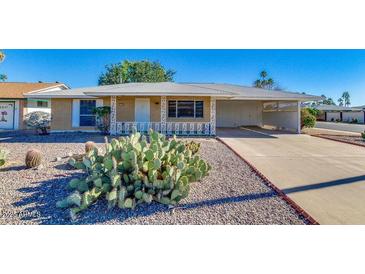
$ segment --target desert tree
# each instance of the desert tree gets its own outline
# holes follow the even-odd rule
[[[131,61],[125,60],[125,61],[115,64],[106,65],[106,71],[99,76],[98,83],[100,85],[106,85],[126,83],[141,82],[172,82],[176,71],[169,69],[165,69],[160,63],[155,61],[153,62],[145,60],[141,61]]]

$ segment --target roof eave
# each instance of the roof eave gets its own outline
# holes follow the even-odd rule
[[[230,98],[232,100],[250,100],[269,101],[298,101],[303,102],[310,101],[314,101],[323,100],[321,99],[323,98],[314,96],[312,97],[301,97],[303,98],[295,97],[243,97],[241,96],[237,97],[238,96]]]
[[[47,92],[47,90],[58,87],[63,87],[65,89],[71,89],[68,86],[62,83],[54,83],[56,84],[45,88],[37,89],[39,90],[34,90],[27,92],[26,92],[22,95],[28,94],[32,94],[40,92],[40,93],[45,92]]]
[[[60,99],[95,99],[98,98],[93,96],[79,95],[71,95],[73,96],[67,95],[51,95],[33,94],[29,94],[25,95],[26,98],[35,99],[51,99],[55,98]]]
[[[213,94],[193,93],[186,93],[166,92],[163,93],[159,92],[140,93],[136,92],[122,92],[124,93],[117,92],[119,93],[113,92],[84,92],[86,95],[91,96],[197,96],[204,97],[202,96],[209,97],[229,97],[233,95],[227,94]]]

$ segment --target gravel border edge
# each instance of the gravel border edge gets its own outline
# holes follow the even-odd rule
[[[363,145],[356,143],[343,140],[335,139],[328,137],[320,135],[312,134],[314,135],[310,135],[310,136],[324,139],[333,141],[343,143],[357,146],[365,148],[365,145]],[[336,136],[335,134],[334,136]]]
[[[275,185],[264,175],[252,164],[246,159],[243,157],[228,144],[225,141],[218,137],[216,137],[217,140],[222,143],[227,147],[250,167],[254,173],[262,179],[268,187],[272,188],[278,195],[280,197],[289,205],[306,221],[311,225],[319,225],[319,223],[303,209],[295,202],[290,198],[282,191]]]

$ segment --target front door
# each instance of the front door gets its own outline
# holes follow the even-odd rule
[[[136,98],[135,101],[135,121],[138,122],[150,122],[150,99],[146,98]]]
[[[8,102],[2,101],[4,102],[0,102],[0,129],[14,129],[14,111],[15,103],[13,102]]]

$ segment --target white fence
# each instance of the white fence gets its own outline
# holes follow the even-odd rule
[[[147,132],[151,129],[164,134],[169,135],[200,136],[204,136],[215,135],[215,132],[210,122],[168,122],[164,123],[158,122],[116,122],[116,131],[117,135],[129,135],[134,127],[138,132]]]

